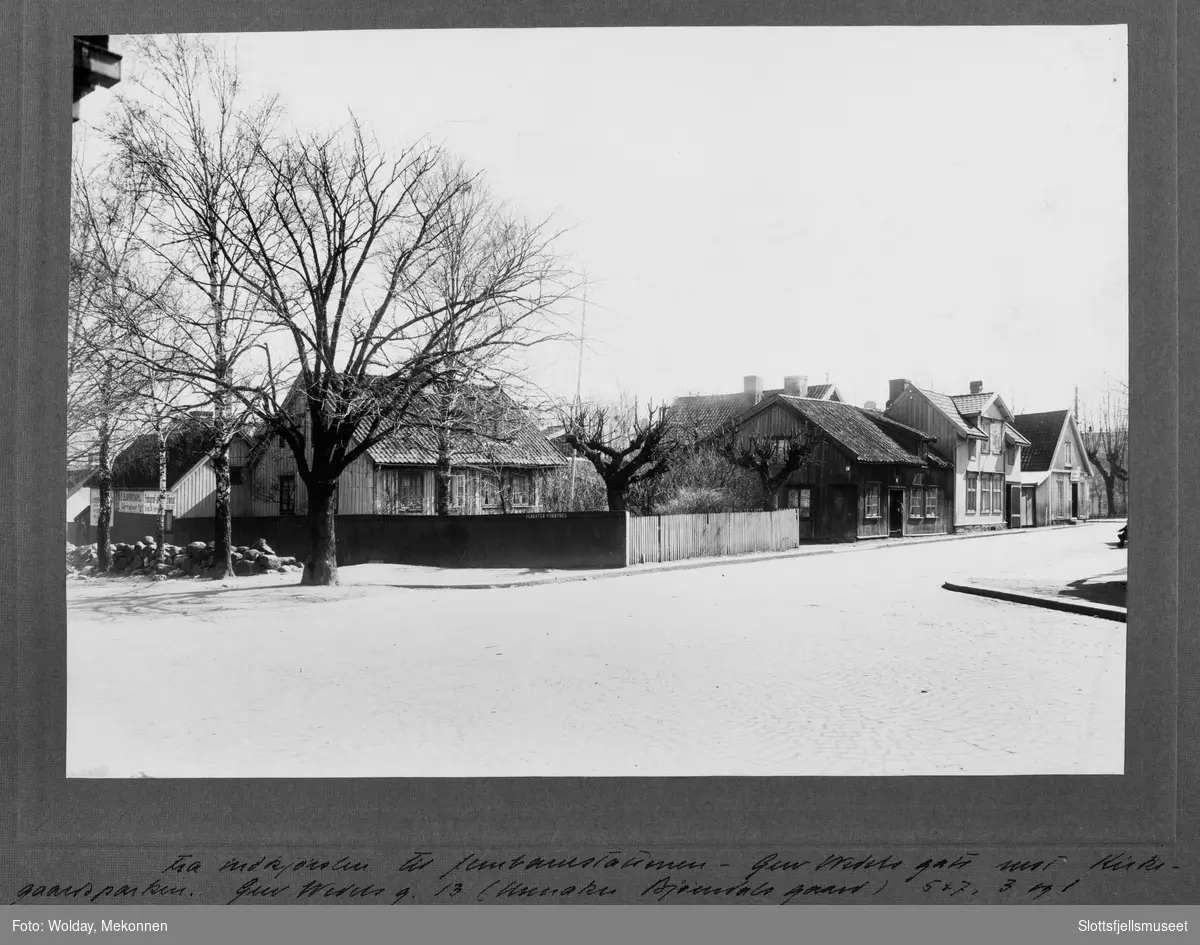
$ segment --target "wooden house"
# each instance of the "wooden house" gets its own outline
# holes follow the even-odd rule
[[[1048,412],[1024,414],[1015,417],[1016,425],[1031,443],[1025,451],[1022,473],[1022,521],[1028,506],[1031,527],[1058,524],[1087,519],[1091,511],[1090,488],[1094,470],[1086,454],[1085,443],[1070,409]]]
[[[864,539],[948,533],[952,524],[952,462],[935,450],[936,437],[873,411],[838,401],[813,399],[774,393],[738,416],[735,436],[743,442],[750,438],[778,439],[819,434],[821,442],[808,463],[790,476],[781,489],[780,504],[799,509],[801,540],[843,542]]]
[[[953,530],[991,530],[1033,524],[1025,518],[1026,506],[1022,499],[1022,450],[1030,444],[1016,426],[1013,415],[998,394],[984,391],[982,381],[971,382],[968,394],[952,395],[921,389],[904,379],[890,380],[885,416],[933,435],[941,452],[953,462]]]
[[[454,432],[449,436],[450,482],[449,506],[454,514],[487,514],[540,511],[544,475],[570,462],[522,408],[498,388],[472,387],[473,396],[485,402],[485,415],[494,419],[476,426],[477,433]],[[437,500],[438,433],[432,426],[420,424],[430,405],[428,397],[414,412],[414,423],[366,450],[340,475],[337,492],[337,515],[435,515]],[[246,514],[254,516],[300,515],[307,514],[307,488],[297,472],[294,452],[278,435],[268,434],[261,438],[248,460],[249,506]],[[284,406],[296,417],[311,456],[310,421],[297,388]]]

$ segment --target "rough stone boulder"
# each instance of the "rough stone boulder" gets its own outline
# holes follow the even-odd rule
[[[281,559],[271,554],[262,554],[253,562],[259,571],[268,571],[281,569]]]
[[[266,541],[265,539],[260,538],[255,542],[254,547],[257,551],[270,555],[276,554]]]

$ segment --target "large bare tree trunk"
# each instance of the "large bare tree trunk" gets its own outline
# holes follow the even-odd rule
[[[626,511],[627,503],[627,487],[621,484],[606,483],[606,492],[609,511],[618,512]]]
[[[311,555],[305,563],[301,585],[337,586],[339,582],[336,548],[336,491],[334,485],[325,481],[306,482],[308,494],[308,515]]]
[[[213,568],[215,577],[221,579],[233,576],[230,507],[230,494],[231,490],[228,451],[227,447],[218,451],[212,458],[212,462],[216,483],[215,487]]]
[[[166,543],[166,510],[167,488],[167,436],[163,421],[160,419],[158,425],[158,444],[159,496],[157,506],[156,541],[157,546],[156,553],[157,560],[161,562],[165,560],[163,550]]]
[[[451,514],[451,492],[452,488],[451,477],[452,464],[447,435],[443,430],[439,434],[439,447],[435,470],[435,511],[438,516],[447,516]]]
[[[112,515],[112,476],[110,450],[111,428],[107,419],[102,419],[100,426],[97,481],[100,494],[100,501],[97,525],[97,556],[98,568],[102,573],[111,569],[111,558],[109,553],[110,541],[110,529],[109,525]]]

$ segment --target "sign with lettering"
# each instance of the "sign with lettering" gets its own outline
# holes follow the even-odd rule
[[[156,491],[128,490],[114,490],[112,496],[112,509],[114,513],[153,515],[158,513],[160,492]],[[97,524],[99,513],[99,490],[91,489],[91,502],[93,509],[91,525]],[[166,510],[173,511],[175,506],[175,497],[169,491],[166,495]]]
[[[1070,477],[1070,481],[1073,483],[1077,483],[1081,481],[1081,474],[1080,469],[1076,468],[1071,470]]]

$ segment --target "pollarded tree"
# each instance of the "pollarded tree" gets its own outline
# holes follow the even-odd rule
[[[820,434],[810,431],[785,437],[771,437],[742,434],[735,424],[718,446],[722,455],[736,467],[752,472],[757,475],[761,489],[761,510],[774,511],[778,509],[779,491],[793,473],[814,461],[815,454],[823,439]]]
[[[605,406],[578,404],[562,411],[563,440],[592,465],[604,482],[609,511],[626,511],[631,488],[639,484],[648,483],[666,473],[680,443],[673,425],[671,408],[664,406],[655,408],[651,402],[643,415],[635,399],[631,405]]]
[[[1119,483],[1127,490],[1128,476],[1128,388],[1123,382],[1115,382],[1105,393],[1097,407],[1090,411],[1087,429],[1083,434],[1086,455],[1104,483],[1108,515],[1118,515],[1116,496]]]

